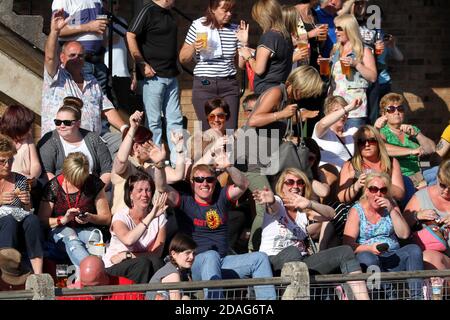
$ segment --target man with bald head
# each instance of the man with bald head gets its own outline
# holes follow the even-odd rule
[[[110,101],[103,93],[101,88],[95,77],[91,74],[84,72],[83,68],[85,60],[85,50],[81,43],[77,41],[69,41],[64,44],[58,56],[58,37],[61,31],[67,24],[67,19],[64,18],[64,12],[62,9],[55,12],[52,17],[51,26],[51,30],[46,43],[45,49],[44,81],[43,86],[41,120],[41,137],[50,131],[55,129],[54,119],[58,110],[63,105],[63,99],[67,96],[74,96],[80,98],[83,102],[81,125],[82,128],[96,133],[102,135],[102,129],[101,116],[104,115],[107,119],[109,123],[118,129],[124,130],[126,126],[119,114]],[[114,137],[104,136],[107,134],[111,135],[111,133],[107,133],[102,136],[106,141],[112,154],[116,152],[119,145],[114,145],[108,142],[113,141]],[[73,120],[71,119],[59,119],[62,120]]]
[[[105,266],[103,262],[99,257],[95,256],[89,256],[81,261],[80,266],[80,281],[82,286],[91,286],[106,285],[110,284],[110,280],[109,276],[105,273]]]

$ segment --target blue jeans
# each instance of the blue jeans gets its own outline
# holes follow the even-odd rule
[[[273,276],[270,263],[266,254],[261,252],[256,252],[237,255],[231,255],[221,258],[217,251],[210,250],[201,253],[196,256],[193,265],[191,269],[192,273],[192,277],[194,281],[205,280],[214,280],[227,279],[246,278],[250,277],[255,278],[268,278]],[[270,285],[255,286],[255,291],[256,299],[261,300],[276,300],[276,294],[274,286]],[[219,290],[215,290],[208,294],[208,289],[205,289],[205,297],[212,298],[223,298],[223,293]]]
[[[368,251],[365,251],[357,254],[357,258],[360,263],[364,273],[368,267],[374,265],[378,266],[382,272],[409,271],[418,271],[424,269],[422,251],[419,246],[413,244],[409,244],[397,250],[383,253],[378,256]],[[422,290],[423,280],[414,278],[412,279],[408,279],[408,285],[410,293],[410,298],[413,300],[422,300],[423,298]],[[395,299],[395,294],[390,286],[384,286],[388,298]]]
[[[426,181],[428,186],[436,185],[437,183],[437,176],[439,168],[440,167],[436,166],[423,171],[423,175]]]
[[[364,125],[366,125],[367,121],[365,117],[363,118],[348,118],[346,122],[345,127],[347,129],[352,128],[354,127],[359,128]]]
[[[55,228],[50,231],[50,235],[53,240],[57,246],[64,244],[65,250],[69,258],[74,265],[78,267],[83,259],[89,256],[86,245],[92,232],[95,228],[94,227],[84,228],[72,228],[64,226]],[[100,237],[97,232],[92,235],[92,240],[96,242],[100,241]]]
[[[176,157],[176,152],[173,150],[174,146],[170,140],[170,132],[175,131],[182,131],[183,119],[180,107],[179,98],[179,87],[177,78],[163,78],[156,76],[143,80],[143,102],[144,102],[146,118],[149,128],[153,134],[153,141],[160,146],[162,140],[163,130],[161,115],[162,113],[164,116],[167,124],[166,131],[166,140],[168,143],[170,151],[170,158],[172,163],[175,163]]]

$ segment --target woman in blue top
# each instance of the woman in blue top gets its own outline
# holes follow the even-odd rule
[[[355,204],[350,211],[344,232],[344,244],[352,246],[362,267],[363,271],[370,266],[377,266],[383,271],[412,271],[423,270],[422,250],[415,244],[409,244],[401,248],[398,239],[407,239],[410,235],[410,229],[398,207],[390,194],[391,182],[389,175],[385,173],[370,173],[366,179],[364,189],[364,194],[360,201]],[[422,299],[422,279],[408,279],[410,299],[418,300]],[[386,290],[388,298],[394,299],[396,295],[390,290]]]

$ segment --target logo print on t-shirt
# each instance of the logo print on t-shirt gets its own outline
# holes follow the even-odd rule
[[[220,217],[215,209],[210,209],[210,210],[206,212],[206,219],[207,225],[209,228],[213,230],[218,228],[220,226],[221,222],[221,221]]]

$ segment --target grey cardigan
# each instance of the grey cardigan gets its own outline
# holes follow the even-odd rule
[[[62,172],[63,162],[65,158],[65,155],[63,146],[57,130],[46,133],[37,144],[44,174],[48,172],[57,175]],[[112,161],[110,153],[106,145],[96,133],[80,128],[80,132],[93,159],[93,170],[92,174],[98,177],[105,173],[110,173],[112,169]]]

